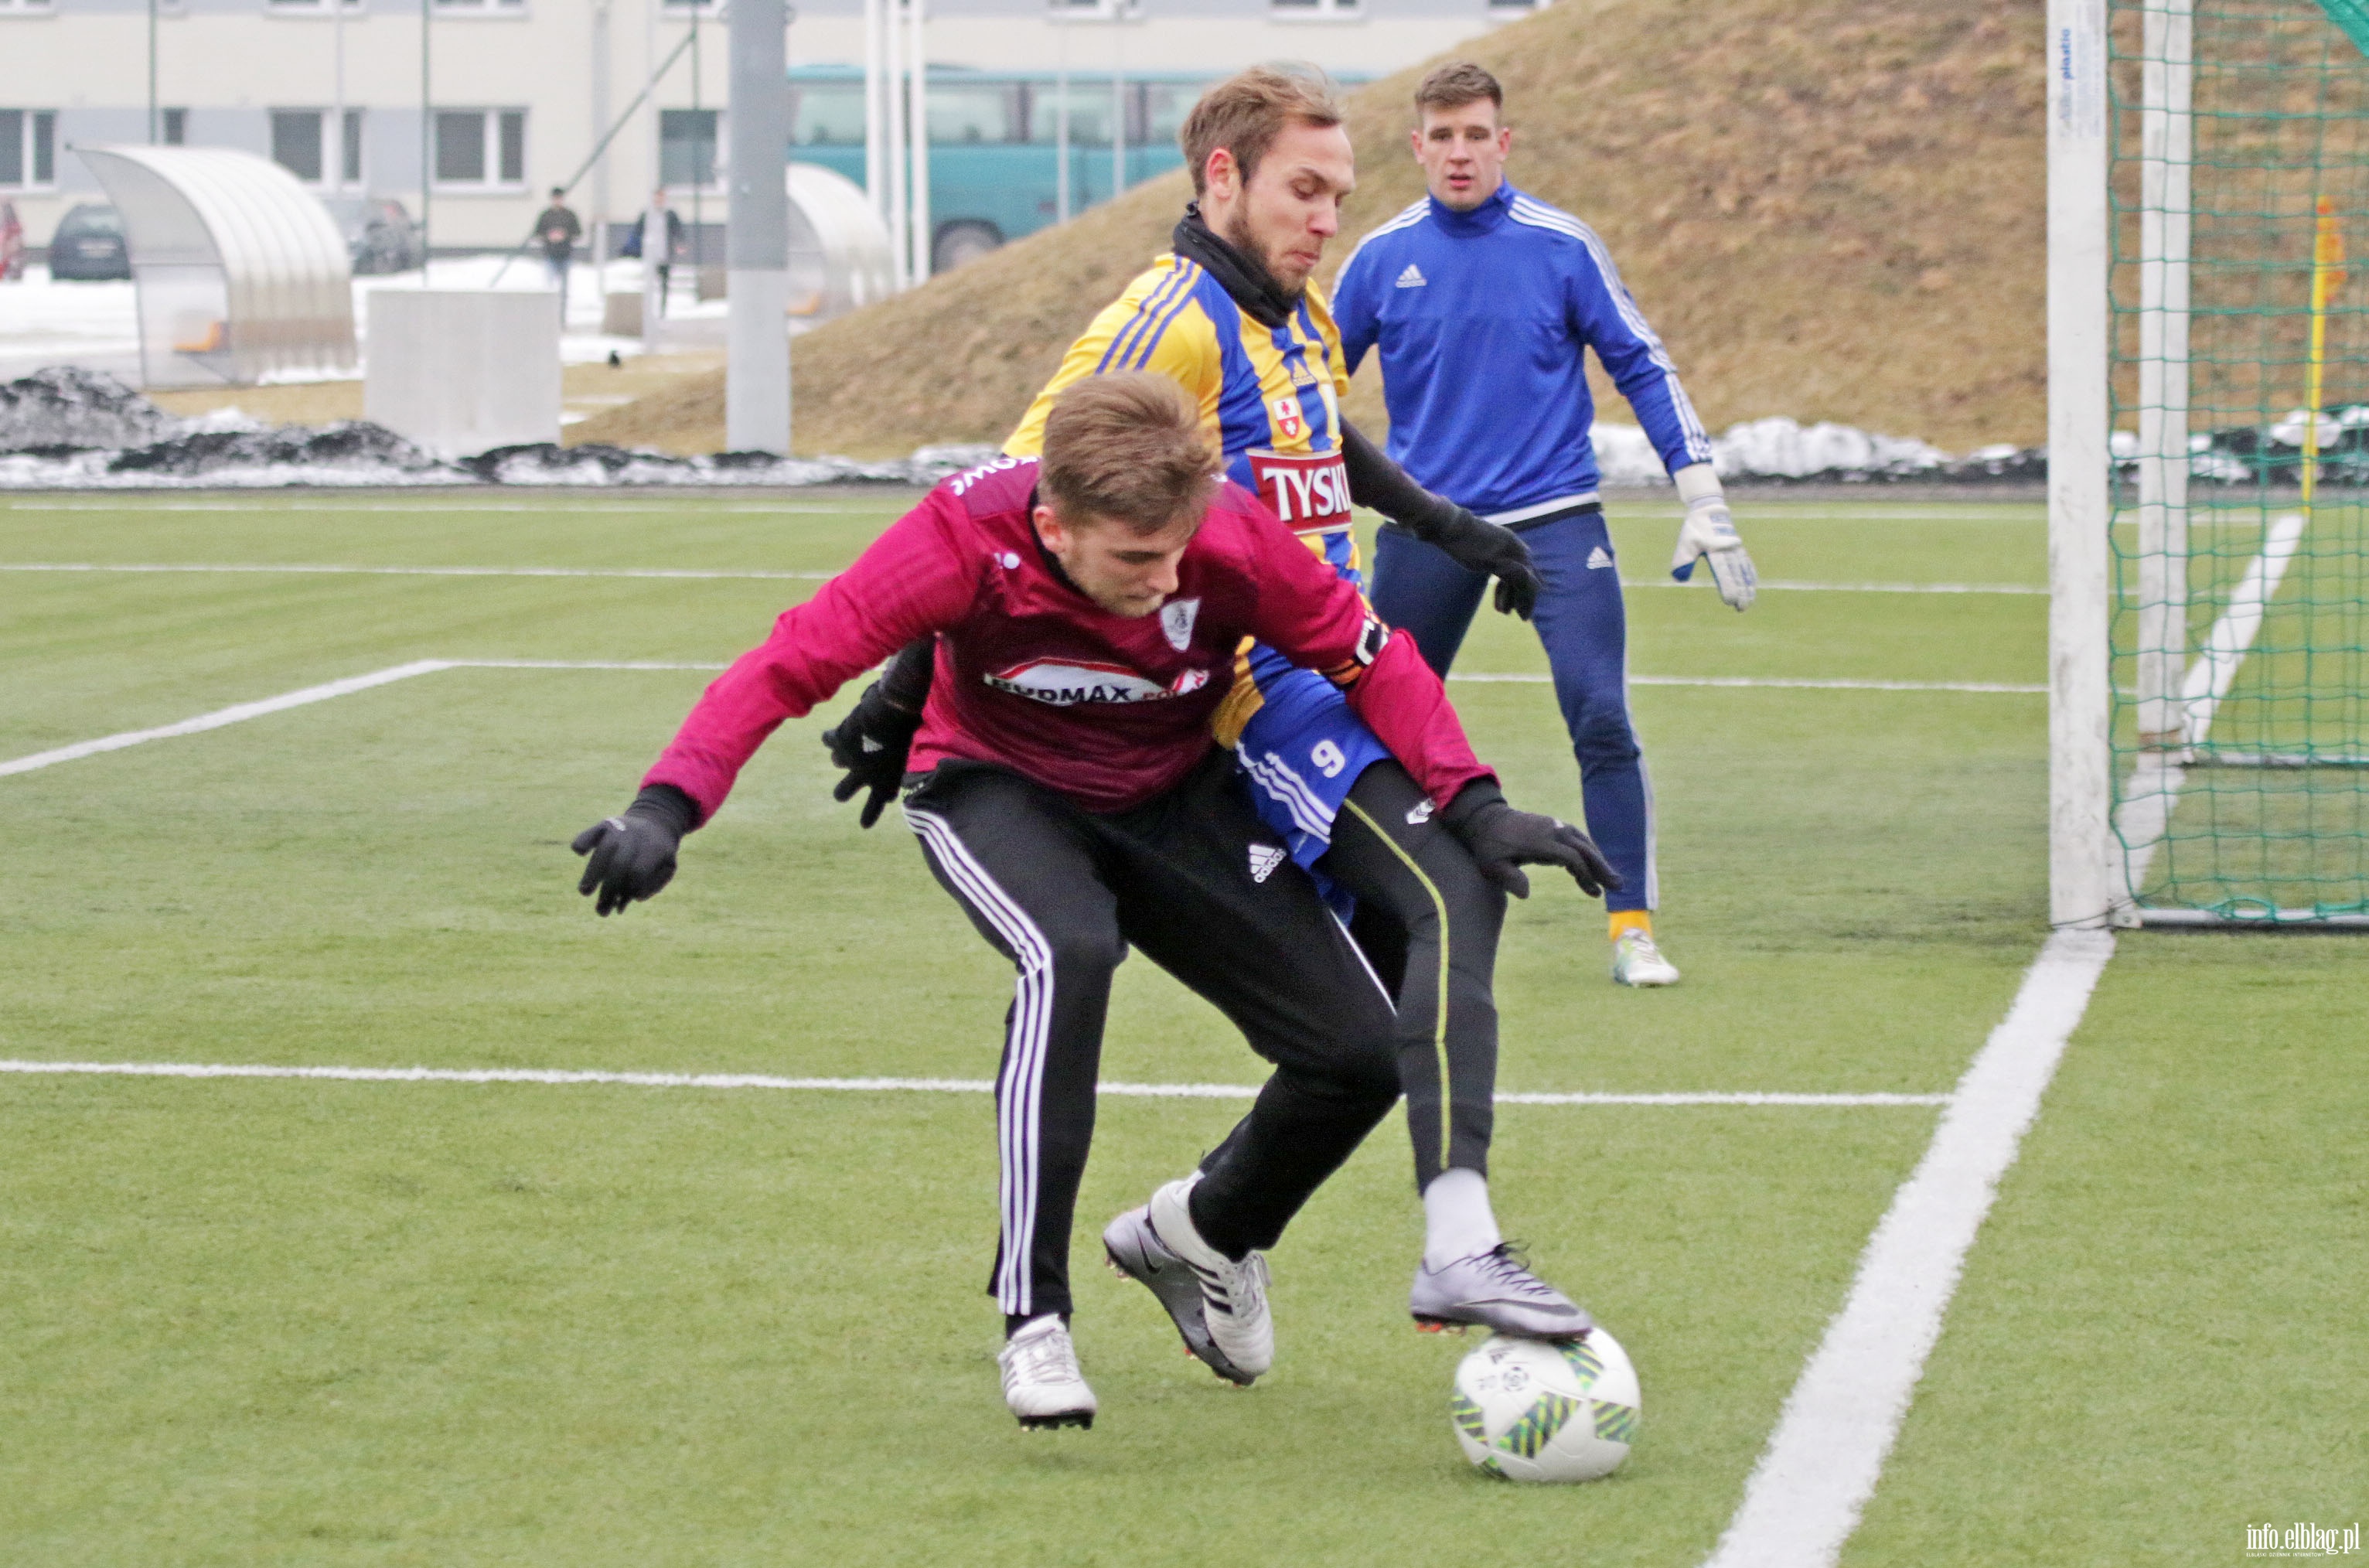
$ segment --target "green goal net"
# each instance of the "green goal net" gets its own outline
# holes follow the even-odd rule
[[[2114,853],[2141,919],[2152,922],[2369,922],[2369,0],[2111,0],[2112,230]]]

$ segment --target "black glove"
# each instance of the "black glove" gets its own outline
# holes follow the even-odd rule
[[[1441,511],[1421,522],[1397,519],[1414,536],[1437,547],[1467,570],[1496,578],[1494,601],[1496,611],[1530,620],[1542,585],[1525,542],[1512,530],[1482,519],[1459,504],[1443,502]]]
[[[1441,821],[1463,841],[1473,855],[1482,875],[1516,898],[1528,898],[1530,884],[1519,866],[1525,864],[1555,864],[1568,870],[1586,895],[1598,898],[1606,888],[1618,889],[1624,884],[1593,841],[1578,830],[1550,817],[1517,810],[1509,805],[1494,781],[1477,780],[1462,788],[1442,817]]]
[[[698,807],[688,795],[670,784],[646,786],[622,816],[609,818],[579,833],[570,846],[578,855],[589,857],[578,890],[584,896],[599,895],[595,911],[602,917],[622,910],[633,900],[652,898],[672,879],[677,866],[676,854],[681,839],[698,824]]]
[[[1419,486],[1352,424],[1344,420],[1338,434],[1353,501],[1381,513],[1407,533],[1439,548],[1466,569],[1497,578],[1495,609],[1529,619],[1542,586],[1525,544],[1511,530],[1482,520],[1468,509]]]
[[[886,805],[898,794],[906,772],[910,742],[921,723],[921,713],[905,709],[888,696],[883,681],[873,682],[841,724],[820,735],[834,765],[846,771],[832,791],[834,799],[842,803],[867,787],[871,792],[860,817],[860,826],[867,830],[876,822]]]

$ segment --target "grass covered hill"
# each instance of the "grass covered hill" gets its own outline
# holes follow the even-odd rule
[[[1844,421],[1963,449],[1988,441],[2038,442],[2044,434],[2043,24],[2033,0],[1729,0],[1711,9],[1674,0],[1564,0],[1460,49],[1505,81],[1516,138],[1511,177],[1601,232],[1711,426],[1775,414]],[[1001,440],[1089,316],[1159,249],[1189,191],[1182,172],[797,340],[794,356],[799,449],[887,455],[935,440]],[[1350,101],[1362,180],[1345,229],[1353,239],[1422,192],[1406,142],[1416,69],[1359,89]],[[573,428],[570,437],[711,451],[722,443],[722,372],[707,372]],[[1352,404],[1363,422],[1383,423],[1370,371]]]

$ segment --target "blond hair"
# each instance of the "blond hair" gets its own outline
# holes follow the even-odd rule
[[[1179,142],[1191,172],[1196,197],[1205,193],[1208,158],[1219,147],[1228,150],[1245,184],[1284,128],[1295,122],[1321,129],[1341,125],[1345,113],[1329,77],[1313,66],[1257,65],[1211,86],[1194,105],[1179,132]]]
[[[1082,379],[1059,394],[1045,422],[1039,486],[1043,495],[1067,526],[1104,519],[1124,522],[1139,533],[1154,533],[1187,517],[1197,518],[1207,504],[1215,462],[1195,403],[1173,379],[1147,372],[1127,372]]]

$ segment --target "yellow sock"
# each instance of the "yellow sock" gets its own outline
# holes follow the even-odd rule
[[[1652,933],[1651,911],[1641,910],[1610,912],[1608,918],[1609,938],[1616,942],[1627,932],[1635,930],[1649,937]]]

